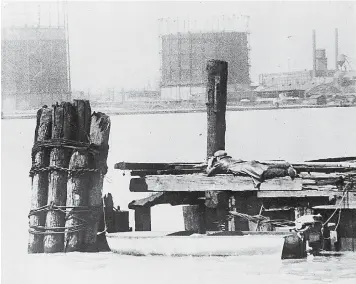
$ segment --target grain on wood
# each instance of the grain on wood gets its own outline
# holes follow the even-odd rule
[[[67,252],[80,250],[83,243],[85,225],[91,212],[85,211],[79,208],[71,208],[69,207],[88,206],[88,188],[91,184],[91,173],[87,172],[84,172],[79,174],[74,173],[69,176],[67,184],[67,196],[66,205],[70,210],[66,217],[65,227],[70,229],[66,230],[65,241],[65,251]],[[91,110],[89,101],[83,100],[75,100],[74,103],[77,113],[77,123],[76,125],[77,133],[76,141],[89,143],[89,138],[91,119]],[[92,155],[87,151],[77,151],[75,150],[71,157],[69,165],[69,170],[85,169],[89,169],[92,164]]]
[[[76,136],[76,112],[74,107],[71,103],[63,102],[59,105],[54,105],[53,110],[52,139],[62,138],[65,139],[74,140]],[[67,182],[67,177],[68,175],[66,171],[58,170],[52,170],[49,175],[48,204],[53,203],[57,206],[66,206]],[[44,252],[47,253],[63,252],[64,248],[64,234],[54,233],[54,230],[48,230],[48,234],[45,235],[44,240]],[[59,147],[51,149],[50,158],[50,166],[55,166],[64,168],[68,168],[70,158],[72,150],[67,148]],[[57,227],[64,227],[65,223],[65,214],[59,211],[51,210],[47,212],[46,221],[46,227],[50,228]]]
[[[33,210],[46,205],[48,196],[48,172],[40,172],[34,174],[32,178],[31,210]],[[38,110],[37,115],[37,122],[34,143],[51,139],[52,117],[52,109],[45,106]],[[34,234],[30,233],[28,243],[28,253],[43,253],[43,242],[44,234]],[[49,163],[49,149],[43,148],[37,152],[33,158],[33,167],[40,168],[48,167]],[[29,226],[45,226],[46,211],[43,211],[29,217]]]
[[[192,174],[190,175],[160,175],[147,176],[144,178],[132,178],[130,184],[130,191],[135,192],[145,192],[150,191],[154,192],[169,191],[192,191],[190,192],[199,191],[257,191],[258,189],[254,187],[251,177],[227,175],[217,175],[213,177],[209,177],[205,174]],[[266,189],[271,190],[302,190],[302,180],[298,178],[293,180],[288,177],[283,177],[281,178],[268,180],[262,183],[260,189],[262,190]]]
[[[94,112],[91,117],[90,134],[90,142],[95,145],[101,148],[100,153],[95,156],[93,168],[100,169],[103,174],[93,174],[91,181],[92,185],[88,188],[88,206],[99,208],[102,206],[102,194],[104,177],[107,167],[106,163],[107,161],[110,130],[111,124],[109,116],[100,112]],[[91,217],[92,219],[85,232],[83,249],[87,251],[98,251],[96,244],[99,221],[101,215],[102,209],[92,211]]]

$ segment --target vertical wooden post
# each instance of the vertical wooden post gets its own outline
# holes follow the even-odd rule
[[[226,122],[225,118],[227,99],[227,88],[228,62],[217,60],[209,60],[207,64],[207,86],[206,84],[207,102],[207,159],[212,156],[217,150],[225,150],[225,140]],[[213,191],[207,191],[206,196],[207,200],[206,205],[212,208],[216,208],[217,217],[220,229],[224,229],[227,225],[228,201],[229,196],[224,193]],[[215,199],[218,202],[214,202]]]
[[[40,172],[34,174],[32,178],[31,210],[33,210],[46,205],[48,196],[48,172]],[[37,111],[37,122],[34,142],[41,142],[51,138],[52,118],[52,109],[46,106]],[[34,234],[30,233],[28,243],[28,253],[43,253],[43,234]],[[32,167],[37,168],[49,167],[49,150],[45,148],[38,151],[33,158]],[[45,221],[46,213],[43,211],[30,216],[29,221],[29,226],[45,226]]]
[[[109,116],[100,112],[94,112],[91,117],[90,136],[90,142],[100,148],[100,153],[95,158],[95,168],[101,170],[101,173],[94,174],[91,179],[92,185],[88,189],[88,206],[99,208],[91,212],[92,219],[85,233],[83,250],[93,252],[98,251],[96,244],[99,223],[102,210],[102,195],[104,176],[107,169],[107,162],[109,143],[109,139],[111,124]]]
[[[85,171],[77,175],[75,172],[68,177],[67,188],[67,195],[66,206],[69,207],[70,212],[67,216],[65,227],[70,228],[66,233],[65,242],[65,252],[75,251],[79,251],[83,242],[84,232],[83,227],[85,224],[77,218],[86,219],[86,216],[90,215],[90,212],[76,212],[76,209],[70,209],[70,207],[77,206],[87,206],[87,192],[90,185],[91,173]],[[78,118],[77,121],[77,141],[89,143],[89,138],[91,119],[91,110],[89,101],[81,100],[74,100],[74,105],[77,111]],[[88,169],[92,163],[91,154],[87,151],[79,151],[75,150],[72,155],[70,160],[69,167],[70,170],[81,169]]]
[[[207,75],[208,77],[206,90],[207,94],[207,158],[211,157],[216,151],[225,149],[225,140],[226,122],[225,118],[227,99],[227,85],[228,65],[226,61],[213,60],[209,60],[207,64]]]
[[[192,205],[184,206],[183,209],[183,215],[184,219],[185,231],[191,231],[202,234],[206,232],[205,221],[205,207],[202,203],[198,205]]]
[[[232,194],[229,199],[229,211],[235,211],[236,209],[236,202],[235,195]],[[235,218],[232,218],[228,219],[228,231],[236,231],[236,225]]]
[[[63,102],[59,105],[54,105],[53,110],[52,139],[56,139],[60,138],[73,140],[75,137],[76,114],[75,109],[71,103]],[[57,206],[66,206],[67,182],[67,173],[65,170],[57,169],[56,170],[52,170],[49,176],[48,199],[48,204],[53,204]],[[52,230],[53,234],[48,229],[49,234],[44,237],[44,252],[47,253],[63,252],[64,248],[64,233],[55,233],[59,230]],[[52,166],[66,169],[69,163],[70,157],[72,151],[70,149],[61,147],[52,148],[50,155],[50,166]],[[65,223],[65,215],[63,212],[52,210],[51,209],[47,212],[46,221],[46,227],[50,228],[57,227],[64,227]]]
[[[151,231],[151,209],[150,207],[146,208],[144,207],[140,207],[142,208],[136,208],[134,212],[135,212],[135,231]]]

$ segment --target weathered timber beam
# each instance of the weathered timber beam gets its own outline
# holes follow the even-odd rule
[[[180,205],[186,204],[188,205],[192,204],[192,205],[204,203],[204,200],[199,198],[204,196],[203,193],[197,192],[159,192],[147,197],[133,201],[129,203],[128,208],[131,209],[135,209],[141,207],[152,207],[156,205],[163,204]]]
[[[131,176],[141,176],[143,177],[149,175],[185,175],[189,174],[202,173],[202,170],[200,169],[173,169],[157,170],[151,169],[153,170],[132,170],[131,172]]]
[[[200,191],[257,191],[258,189],[254,187],[253,180],[249,177],[226,175],[217,175],[213,177],[208,177],[204,174],[192,174],[190,175],[171,175],[147,176],[144,178],[132,178],[130,182],[130,191],[137,192],[145,192],[150,191],[155,192],[168,191],[180,191],[182,192],[187,191],[189,192]],[[283,178],[276,178],[262,183],[261,190],[265,189],[272,190],[302,190],[302,181],[298,178],[292,181],[288,176]]]
[[[312,160],[306,161],[309,162],[341,162],[352,161],[356,162],[356,157],[337,157],[335,158],[327,158]]]
[[[339,208],[344,209],[355,210],[356,208],[356,202],[352,202],[350,203],[344,203],[340,205],[339,204],[333,205],[324,205],[314,206],[313,209],[326,210],[335,210]]]
[[[116,164],[115,165],[115,169],[131,171],[131,176],[159,175],[177,175],[188,174],[201,173],[205,172],[206,168],[206,163],[135,163],[121,162]],[[330,174],[337,173],[345,173],[356,172],[356,162],[352,161],[353,162],[314,162],[296,163],[292,163],[293,167],[296,169],[299,174],[304,174],[311,173],[315,174],[320,173],[326,173]],[[281,163],[285,163],[285,161],[259,161],[269,165]]]
[[[257,193],[257,197],[260,198],[285,198],[283,197],[291,198],[296,197],[294,198],[315,197],[321,197],[338,196],[342,196],[344,192],[337,191],[333,191],[327,190],[329,191],[319,190],[305,190],[295,191],[283,190],[279,191],[269,190],[262,190],[258,192]]]
[[[333,179],[342,179],[349,178],[356,179],[356,171],[349,171],[351,172],[337,173],[329,173],[311,172],[309,173],[305,172],[299,173],[299,177],[300,177],[303,179],[322,180]]]
[[[180,169],[191,169],[198,166],[203,166],[204,163],[199,162],[187,163],[182,162],[174,163],[143,163],[123,162],[119,162],[114,165],[115,170],[116,169],[123,170],[139,170],[137,171],[144,170],[159,170]]]

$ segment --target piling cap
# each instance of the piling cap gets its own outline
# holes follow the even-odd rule
[[[214,157],[216,157],[227,156],[227,152],[224,150],[219,150],[214,153]]]

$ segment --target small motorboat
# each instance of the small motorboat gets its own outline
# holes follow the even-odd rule
[[[205,234],[166,232],[127,232],[123,233],[107,233],[106,236],[108,244],[112,252],[129,255],[135,255],[144,256],[149,255],[172,256],[225,256],[258,255],[269,255],[274,254],[281,255],[286,233],[274,232],[260,232],[264,234],[256,234],[259,232],[212,232]]]
[[[128,232],[106,233],[106,239],[111,251],[120,254],[142,256],[219,256],[274,255],[278,255],[282,259],[297,259],[304,258],[315,255],[323,255],[322,246],[323,239],[322,230],[322,223],[320,215],[305,215],[295,221],[295,227],[292,232],[278,232],[274,231],[270,232],[249,231],[241,232],[208,232],[205,234],[199,234],[192,232],[185,231],[181,232],[154,232],[150,231],[144,232]]]

